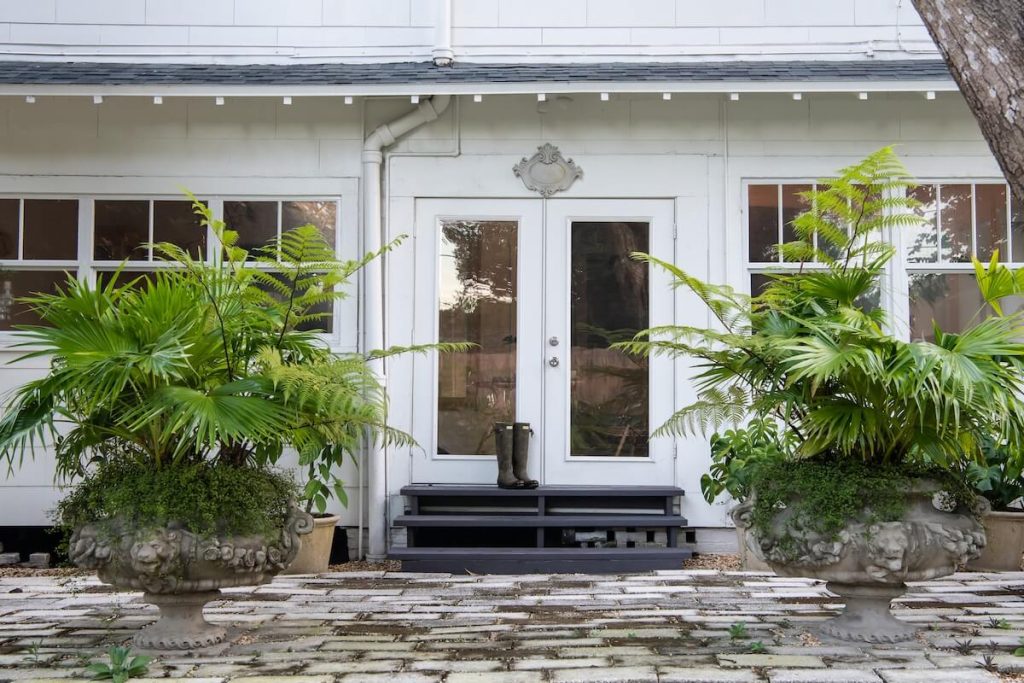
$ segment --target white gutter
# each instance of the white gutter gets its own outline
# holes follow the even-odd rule
[[[381,189],[383,150],[395,143],[398,139],[419,127],[438,118],[449,107],[451,96],[437,95],[419,104],[416,109],[390,123],[379,126],[365,140],[362,153],[362,188],[363,252],[376,252],[383,244],[382,197]],[[373,561],[385,560],[387,552],[387,528],[388,524],[386,470],[386,452],[380,441],[375,441],[367,450],[368,482],[368,518],[369,538],[367,559]],[[378,258],[370,262],[363,270],[363,352],[384,348],[384,278],[382,260]],[[386,391],[387,387],[386,368],[383,359],[371,360],[371,369],[378,377]]]
[[[452,44],[452,0],[437,0],[436,4],[438,12],[436,23],[436,32],[435,43],[432,53],[434,66],[445,67],[450,66],[454,60],[454,54]]]
[[[556,81],[509,83],[503,82],[469,83],[425,83],[338,85],[213,85],[173,84],[107,85],[55,84],[0,84],[0,96],[99,96],[225,97],[229,99],[239,97],[366,97],[443,95],[514,95],[603,93],[620,94],[658,94],[666,92],[678,94],[759,93],[895,93],[958,92],[958,88],[952,78],[921,80],[888,80],[872,79],[856,80],[688,81]]]

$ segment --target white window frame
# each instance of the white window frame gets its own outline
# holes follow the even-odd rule
[[[215,218],[223,219],[224,201],[333,201],[337,203],[335,233],[335,252],[343,260],[359,258],[358,185],[356,179],[252,179],[238,178],[186,181],[162,178],[118,178],[123,191],[116,193],[104,191],[110,180],[105,178],[23,177],[0,177],[0,199],[70,199],[78,201],[78,259],[74,261],[0,260],[0,268],[15,270],[65,270],[94,284],[98,272],[111,272],[121,265],[121,261],[99,261],[94,259],[95,201],[186,201],[185,195],[166,192],[166,188],[193,187],[195,196],[209,205]],[[359,277],[354,277],[350,284],[347,298],[334,303],[332,332],[320,335],[334,352],[354,352],[358,350],[359,328]],[[126,261],[126,271],[152,271],[169,266],[157,261]],[[22,351],[12,346],[20,341],[16,331],[0,331],[0,351]],[[215,252],[214,239],[208,230],[206,242],[208,260]],[[152,227],[152,202],[149,221]],[[48,190],[55,187],[62,189],[58,192]]]
[[[909,246],[902,230],[891,231],[887,239],[896,248],[896,255],[885,268],[882,297],[889,319],[888,323],[893,334],[904,340],[910,340],[910,323],[909,281],[911,273],[974,273],[973,263],[941,262],[941,241],[937,246],[937,262],[909,262],[908,257]],[[816,180],[803,177],[776,178],[743,178],[742,183],[742,232],[741,239],[745,278],[742,291],[751,293],[751,275],[787,271],[786,264],[780,260],[776,262],[755,262],[749,260],[750,224],[749,186],[754,185],[778,185],[779,237],[784,229],[782,222],[782,185],[816,184]],[[979,175],[966,178],[943,177],[939,176],[916,179],[916,185],[971,185],[972,254],[976,246],[977,215],[976,206],[976,185],[1006,184],[1003,178]],[[1008,185],[1006,192],[1007,238],[1007,255],[1013,256],[1012,213],[1012,198]],[[1024,267],[1024,262],[1000,261],[1011,268]],[[941,228],[941,219],[936,219],[937,230]],[[815,264],[806,264],[804,268],[816,268]]]

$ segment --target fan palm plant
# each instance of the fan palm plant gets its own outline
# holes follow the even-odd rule
[[[322,509],[330,493],[345,494],[333,468],[344,456],[354,457],[370,439],[409,444],[411,437],[386,425],[387,398],[365,355],[335,355],[314,329],[327,316],[353,275],[365,264],[395,246],[396,242],[354,261],[339,261],[316,227],[309,224],[291,231],[252,253],[237,246],[238,235],[214,217],[208,207],[195,200],[193,208],[221,246],[212,262],[199,261],[175,244],[156,244],[153,249],[171,266],[123,285],[113,276],[95,285],[71,277],[58,293],[36,295],[28,300],[46,325],[22,328],[24,358],[49,357],[51,372],[18,388],[0,423],[0,456],[13,467],[40,445],[53,444],[59,477],[72,480],[114,461],[143,473],[172,469],[231,467],[264,471],[277,463],[285,449],[294,449],[311,476],[305,498]],[[373,354],[386,355],[410,349],[394,349]],[[462,348],[452,343],[441,350]]]
[[[786,270],[772,273],[764,291],[753,296],[697,279],[674,265],[640,253],[636,257],[670,271],[676,286],[695,293],[718,321],[713,328],[671,326],[647,329],[619,347],[631,352],[693,358],[697,399],[679,410],[655,432],[655,437],[713,430],[748,420],[777,422],[794,445],[789,461],[766,466],[749,458],[763,524],[790,493],[811,500],[811,489],[823,479],[839,479],[804,522],[813,526],[831,518],[833,530],[866,496],[882,493],[855,489],[856,472],[865,472],[872,485],[894,490],[904,484],[892,480],[901,473],[931,469],[954,474],[962,482],[967,462],[981,458],[983,445],[993,437],[1018,449],[1024,439],[1024,351],[1021,314],[988,317],[957,333],[935,329],[935,342],[903,341],[887,331],[893,324],[881,306],[886,264],[895,256],[887,236],[920,220],[913,210],[917,203],[905,192],[913,183],[891,148],[885,148],[801,194],[810,208],[792,222],[797,240],[779,246]],[[827,477],[809,475],[801,486],[801,464],[829,469]],[[713,495],[723,492],[725,482],[707,482]],[[847,500],[851,509],[832,515],[840,500]]]

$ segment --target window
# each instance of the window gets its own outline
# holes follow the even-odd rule
[[[934,339],[933,320],[943,330],[958,331],[983,311],[983,302],[975,284],[971,256],[987,261],[998,251],[1000,261],[1024,266],[1024,209],[1012,198],[1005,183],[983,182],[956,182],[952,183],[922,183],[910,192],[920,204],[917,211],[923,220],[922,225],[904,230],[897,238],[902,246],[902,258],[894,259],[890,267],[902,269],[908,284],[906,301],[896,301],[894,313],[911,339]],[[794,217],[807,208],[798,193],[816,186],[806,183],[748,184],[747,191],[747,265],[752,293],[759,293],[769,280],[767,273],[785,268],[776,248],[778,243],[794,239],[791,223]]]
[[[32,294],[54,292],[67,278],[67,274],[78,274],[78,225],[79,203],[73,199],[31,199],[1,198],[0,203],[0,331],[12,330],[19,325],[37,324],[39,320],[27,305],[17,300]]]
[[[778,245],[798,238],[792,224],[794,219],[809,208],[807,201],[801,194],[816,188],[814,183],[797,183],[793,184],[752,184],[748,186],[748,219],[747,248],[751,293],[759,293],[769,281],[768,272],[780,270],[783,263],[783,256],[778,250]]]
[[[246,201],[224,201],[224,219],[228,227],[240,234],[236,245],[250,251],[250,259],[255,258],[254,250],[280,237],[283,232],[308,224],[315,225],[329,243],[336,245],[337,201],[282,201],[246,200]],[[333,311],[328,303],[319,308],[314,308],[310,313],[323,315],[318,320],[300,325],[300,329],[318,330],[329,333],[333,326]]]
[[[173,198],[38,198],[0,197],[0,332],[9,331],[20,325],[37,324],[40,319],[16,299],[40,292],[52,292],[71,275],[103,281],[127,262],[117,279],[126,283],[165,265],[149,244],[163,242],[174,243],[196,258],[206,258],[211,237],[194,212],[189,201]],[[337,245],[338,200],[258,199],[211,202],[214,214],[225,219],[230,227],[240,233],[240,245],[250,249],[264,244],[284,231],[309,223],[317,225],[331,244]],[[333,310],[324,310],[325,318],[312,327],[326,332],[333,330]]]
[[[984,303],[976,287],[971,259],[972,255],[986,262],[998,251],[1000,261],[1008,263],[1024,261],[1021,207],[1011,200],[1006,183],[958,183],[925,183],[912,190],[912,196],[922,204],[917,213],[925,220],[922,225],[904,235],[904,262],[908,285],[908,323],[911,339],[934,339],[933,321],[944,331],[959,331],[983,312]]]
[[[440,293],[438,316],[439,342],[468,341],[478,345],[466,353],[439,354],[437,443],[439,455],[494,455],[493,424],[514,421],[516,390],[517,301],[517,245],[518,223],[514,221],[485,221],[449,219],[441,222]]]

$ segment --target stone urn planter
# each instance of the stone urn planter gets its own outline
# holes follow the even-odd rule
[[[741,504],[732,512],[735,523],[749,530],[751,539],[748,549],[762,559],[780,576],[807,577],[825,581],[828,589],[843,599],[846,608],[840,615],[823,623],[820,629],[826,634],[840,639],[870,642],[897,642],[912,639],[917,631],[914,627],[895,618],[890,612],[890,601],[905,592],[906,582],[927,580],[951,574],[979,555],[986,542],[985,531],[976,514],[963,508],[948,512],[935,508],[934,499],[939,487],[919,480],[910,490],[905,513],[899,521],[872,523],[850,523],[833,539],[807,529],[789,529],[789,543],[781,542],[793,514],[791,509],[780,509],[772,521],[770,535],[762,537],[752,526],[753,500]]]
[[[201,537],[179,528],[132,529],[116,522],[84,525],[73,533],[69,548],[70,559],[76,566],[97,571],[99,579],[118,588],[144,591],[144,600],[160,608],[159,620],[135,635],[134,642],[139,648],[186,649],[214,645],[225,638],[225,629],[207,622],[203,616],[203,605],[218,598],[221,588],[265,584],[293,561],[301,545],[300,536],[312,532],[313,517],[293,506],[284,527],[276,536],[229,536]]]
[[[983,521],[988,542],[980,557],[968,563],[968,569],[979,571],[1020,571],[1022,567],[1022,556],[1024,556],[1024,511],[991,511],[985,514]]]
[[[339,515],[313,516],[313,530],[302,542],[300,550],[293,561],[283,573],[288,574],[316,574],[326,572],[328,569],[336,525],[340,519]]]

